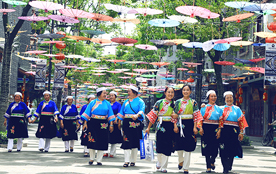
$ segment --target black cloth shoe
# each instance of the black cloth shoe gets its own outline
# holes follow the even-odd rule
[[[97,162],[97,165],[102,165],[102,163],[101,162]]]
[[[92,165],[93,163],[93,161],[89,161],[89,165]]]

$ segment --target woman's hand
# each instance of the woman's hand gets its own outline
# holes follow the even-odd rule
[[[114,122],[114,124],[118,124],[118,119],[117,116]]]
[[[221,129],[218,129],[217,133],[216,134],[217,139],[219,139],[221,135]]]
[[[88,126],[87,128],[87,124],[83,124],[82,130],[84,131],[87,130]]]
[[[7,120],[5,119],[3,124],[6,128],[7,124]]]
[[[149,136],[150,130],[150,128],[148,127],[145,131]]]
[[[113,125],[110,125],[109,129],[110,133],[112,133],[114,129]]]
[[[57,123],[58,121],[57,115],[54,119],[54,122]]]
[[[62,123],[61,121],[60,126],[63,130],[64,126],[63,121]]]
[[[132,119],[135,120],[138,118],[138,115],[136,114],[132,116]]]
[[[205,107],[205,103],[202,103],[201,106],[201,108],[204,108]]]
[[[118,120],[118,129],[121,130],[121,120]]]
[[[171,114],[172,118],[177,119],[178,117],[179,116],[175,113],[173,113]]]
[[[195,135],[199,134],[198,133],[198,130],[195,126],[193,130]]]
[[[242,141],[244,137],[244,135],[240,133],[238,136],[239,141]]]
[[[175,129],[173,129],[176,134],[177,132],[178,134],[179,130],[177,126],[175,127],[173,128]]]
[[[199,133],[202,137],[204,133],[204,130],[201,128],[200,127]]]
[[[33,123],[30,117],[28,118],[28,122],[29,124]]]

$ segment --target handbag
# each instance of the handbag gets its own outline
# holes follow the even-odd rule
[[[153,141],[149,139],[149,135],[146,133],[144,137],[140,141],[140,159],[144,159],[148,161],[153,161],[154,159],[154,154]]]

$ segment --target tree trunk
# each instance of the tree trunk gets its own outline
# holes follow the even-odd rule
[[[198,102],[198,106],[201,106],[202,90],[202,82],[203,76],[200,76],[202,77],[198,77],[201,79],[197,79],[196,86],[196,101]],[[197,50],[196,54],[197,56],[197,61],[198,63],[202,63],[202,65],[201,66],[197,66],[197,74],[202,74],[202,72],[204,68],[204,62],[201,61],[204,60],[204,52],[201,50]]]
[[[61,102],[62,92],[62,88],[58,88],[57,102],[56,104],[58,108],[59,111],[61,108]]]

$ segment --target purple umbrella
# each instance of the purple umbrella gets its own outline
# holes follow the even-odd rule
[[[111,83],[101,83],[101,85],[106,86],[113,86],[113,84]]]
[[[36,16],[35,14],[31,16],[22,16],[17,18],[19,19],[29,21],[36,21],[34,22],[38,21],[42,21],[50,19],[48,18],[50,17],[46,17]]]
[[[51,2],[43,1],[31,1],[30,3],[29,1],[29,5],[36,8],[44,10],[46,12],[48,12],[50,10],[56,10],[63,9],[63,5]]]
[[[54,20],[65,23],[79,23],[79,20],[77,19],[72,18],[67,16],[57,15],[49,15],[48,17],[52,19],[53,20]]]

